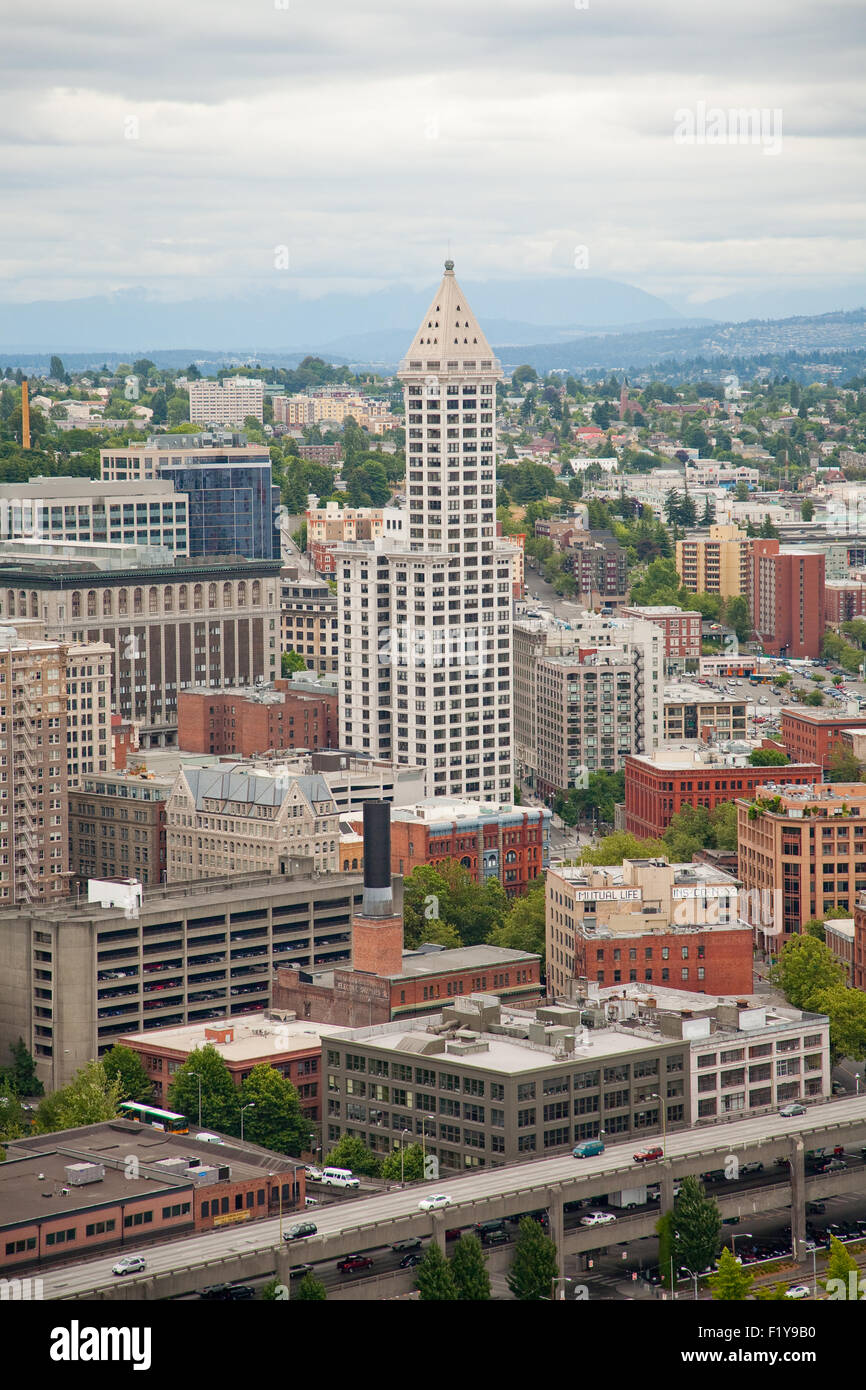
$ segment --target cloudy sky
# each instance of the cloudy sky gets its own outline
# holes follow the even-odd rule
[[[140,6],[99,0],[42,0],[6,10],[0,37],[0,153],[6,188],[0,207],[0,301],[75,297],[137,287],[170,299],[266,290],[279,275],[313,296],[328,288],[370,289],[399,279],[418,286],[433,281],[449,246],[465,279],[586,273],[620,279],[695,310],[719,296],[767,285],[827,289],[863,279],[866,188],[864,89],[866,9],[860,0],[733,0],[721,6],[678,0],[361,0],[152,0]],[[708,108],[765,108],[778,153],[755,144],[682,142],[673,137],[684,111],[696,115]]]

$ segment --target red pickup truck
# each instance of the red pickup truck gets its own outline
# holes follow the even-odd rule
[[[371,1257],[360,1255],[354,1255],[345,1257],[337,1263],[337,1269],[342,1273],[349,1273],[367,1269],[373,1266],[373,1261]]]
[[[657,1160],[663,1158],[663,1148],[655,1146],[637,1152],[633,1156],[635,1162],[644,1162]]]

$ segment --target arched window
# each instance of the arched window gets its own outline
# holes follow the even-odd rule
[[[223,608],[229,608],[232,606],[232,587],[230,582],[225,582],[223,585],[222,598]]]
[[[516,862],[517,856],[515,851],[511,850],[506,853],[505,858],[505,862],[509,864]]]
[[[149,587],[149,597],[148,601],[149,613],[153,615],[157,614],[159,610],[158,601],[158,589],[154,586]]]
[[[193,608],[196,610],[200,610],[203,605],[203,592],[201,584],[195,584],[193,592]]]
[[[252,606],[261,606],[261,584],[259,580],[254,580],[252,583]]]
[[[18,596],[18,616],[25,617],[27,612],[26,601],[26,591],[20,590]]]
[[[164,589],[163,600],[164,612],[173,612],[173,602],[174,594],[171,586],[165,586]]]
[[[30,596],[30,618],[38,618],[39,614],[38,599],[38,595],[36,591],[31,591]]]
[[[7,591],[6,600],[6,611],[8,616],[15,616],[16,609],[15,604],[15,592],[11,589]]]
[[[76,590],[72,592],[71,599],[71,617],[76,618],[81,616],[81,592]],[[21,596],[22,602],[22,616],[26,613],[25,598],[23,592]]]
[[[102,610],[103,616],[110,616],[112,612],[112,592],[110,588],[103,589],[102,602]]]
[[[208,587],[208,609],[214,609],[217,605],[217,587],[215,583],[210,583]]]
[[[246,605],[247,600],[246,589],[246,585],[245,581],[238,581],[237,596],[238,605],[242,606]]]
[[[179,611],[188,611],[188,590],[187,585],[183,584],[179,587]]]
[[[93,617],[97,616],[97,598],[96,591],[90,590],[87,594],[87,617]]]
[[[136,587],[133,594],[133,610],[134,614],[143,614],[143,591],[141,587]]]

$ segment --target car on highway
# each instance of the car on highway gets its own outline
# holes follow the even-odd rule
[[[421,1200],[418,1205],[420,1210],[427,1212],[450,1206],[452,1203],[452,1199],[448,1194],[435,1194]]]
[[[785,1293],[785,1298],[798,1299],[809,1298],[812,1292],[808,1285],[802,1284],[795,1284],[788,1287]]]
[[[391,1246],[392,1251],[396,1253],[404,1253],[417,1250],[422,1247],[422,1241],[420,1237],[414,1236],[395,1241]]]
[[[300,1279],[313,1272],[313,1264],[302,1263],[298,1265],[291,1267],[289,1271],[289,1280]]]
[[[763,1163],[758,1161],[741,1164],[739,1170],[740,1176],[744,1176],[763,1172],[764,1167]]]
[[[576,1145],[572,1151],[574,1158],[582,1158],[599,1155],[604,1152],[605,1147],[603,1141],[597,1139],[585,1141]]]
[[[400,1269],[413,1268],[420,1264],[424,1258],[424,1252],[414,1251],[403,1256],[399,1263]]]
[[[617,1219],[612,1213],[597,1211],[592,1211],[580,1219],[580,1225],[588,1227],[613,1223]]]
[[[231,1285],[227,1283],[220,1283],[211,1286],[207,1286],[199,1290],[199,1298],[207,1300],[218,1300],[225,1299],[228,1295],[228,1291]]]
[[[663,1149],[658,1146],[654,1146],[637,1152],[633,1155],[634,1162],[646,1162],[658,1160],[663,1158]]]
[[[112,1266],[112,1274],[122,1276],[138,1272],[144,1271],[146,1267],[146,1261],[144,1257],[139,1255],[124,1256]]]
[[[306,1165],[304,1170],[307,1179],[316,1181],[320,1181],[322,1176],[322,1170],[314,1165]]]
[[[304,1222],[293,1225],[284,1233],[284,1240],[289,1241],[313,1236],[317,1234],[317,1228],[315,1224],[311,1222]]]
[[[352,1273],[357,1272],[371,1268],[373,1264],[373,1258],[363,1255],[349,1255],[337,1262],[337,1269],[342,1273]]]
[[[786,1118],[790,1118],[807,1114],[806,1107],[799,1103],[795,1102],[780,1109],[778,1113],[780,1117]]]

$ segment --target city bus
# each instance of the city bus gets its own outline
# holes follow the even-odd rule
[[[143,1104],[131,1102],[123,1102],[120,1107],[121,1111],[125,1117],[139,1121],[159,1130],[174,1134],[185,1134],[189,1132],[189,1126],[186,1117],[181,1114]]]

